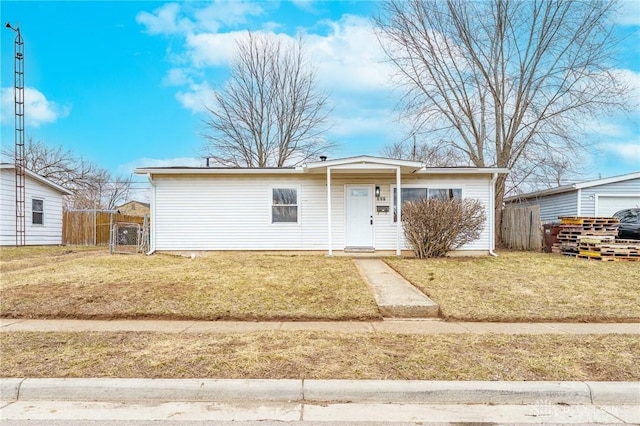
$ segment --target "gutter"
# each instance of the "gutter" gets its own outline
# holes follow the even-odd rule
[[[494,252],[495,244],[495,184],[498,177],[498,173],[493,173],[490,183],[490,222],[492,225],[490,231],[490,241],[489,254],[494,257],[498,257],[498,254]]]

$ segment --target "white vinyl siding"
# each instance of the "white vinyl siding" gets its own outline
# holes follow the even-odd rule
[[[171,176],[155,175],[153,180],[152,233],[156,250],[328,250],[326,175],[271,176],[266,174],[257,176],[219,175],[214,176],[192,175]],[[395,183],[395,174],[353,174],[333,172],[331,181],[332,225],[333,250],[343,250],[345,246],[345,185],[379,185],[381,193],[375,202],[376,207],[392,207],[391,188]],[[488,209],[490,176],[452,177],[438,175],[426,177],[407,176],[406,183],[436,188],[463,188],[463,197],[479,199]],[[272,188],[297,188],[298,224],[272,223]],[[379,212],[374,206],[374,242],[376,250],[394,250],[396,246],[396,228],[391,211]],[[465,246],[462,250],[489,250],[489,227],[488,222],[478,240]]]
[[[325,183],[321,176],[294,183],[284,177],[266,176],[237,176],[181,176],[171,177],[159,176],[154,178],[154,204],[153,219],[156,250],[322,250],[327,246],[326,202]],[[287,188],[298,187],[298,226],[293,226],[289,223],[272,223],[272,188]]]
[[[518,206],[523,207],[535,205],[540,205],[540,218],[543,223],[557,222],[559,217],[569,217],[578,215],[577,205],[578,195],[578,191],[574,189],[574,191],[542,197],[537,199],[525,200],[521,202],[515,202]]]
[[[51,187],[33,179],[26,175],[25,186],[25,241],[27,245],[58,245],[62,243],[62,194]],[[15,169],[0,169],[0,195],[1,199],[0,208],[0,245],[15,245],[16,240],[15,185]],[[32,220],[32,199],[43,200],[44,224],[34,224]]]

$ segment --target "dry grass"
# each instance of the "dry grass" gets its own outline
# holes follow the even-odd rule
[[[587,335],[575,336],[553,335],[414,335],[361,333],[347,334],[320,332],[264,332],[218,335],[182,335],[154,333],[44,333],[4,332],[0,344],[3,361],[0,365],[0,377],[83,377],[154,378],[243,378],[372,379],[475,380],[552,380],[640,381],[640,342],[635,335]]]
[[[525,321],[628,322],[640,321],[640,264],[633,262],[600,262],[546,254],[509,252],[500,254],[498,258],[486,257],[419,260],[415,259],[387,259],[387,263],[395,269],[440,305],[442,315],[449,320],[518,322]]]
[[[109,255],[104,250],[87,252],[55,252],[48,256],[35,251],[33,256],[18,256],[9,252],[1,255],[2,281],[0,288],[0,315],[6,317],[35,318],[74,318],[97,319],[130,318],[229,320],[360,320],[381,318],[372,294],[350,259],[313,256],[274,255],[253,253],[213,253],[193,259],[180,256]]]
[[[84,246],[26,246],[24,247],[0,247],[0,273],[17,270],[26,269],[35,265],[41,265],[59,262],[62,257],[65,259],[77,258],[101,252],[106,252],[106,247]]]

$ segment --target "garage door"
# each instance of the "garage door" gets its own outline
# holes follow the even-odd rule
[[[640,207],[640,196],[598,196],[597,201],[597,208],[596,215],[608,217],[619,210],[636,207]]]

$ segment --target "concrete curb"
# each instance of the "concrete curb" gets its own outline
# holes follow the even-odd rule
[[[640,382],[548,382],[414,381],[354,380],[275,380],[157,379],[31,379],[9,378],[0,380],[0,396],[2,401],[33,401],[40,400],[63,401],[97,401],[104,402],[127,401],[204,401],[228,402],[233,401],[325,401],[393,403],[401,402],[429,404],[494,404],[515,405],[550,404],[591,405],[640,405]]]

